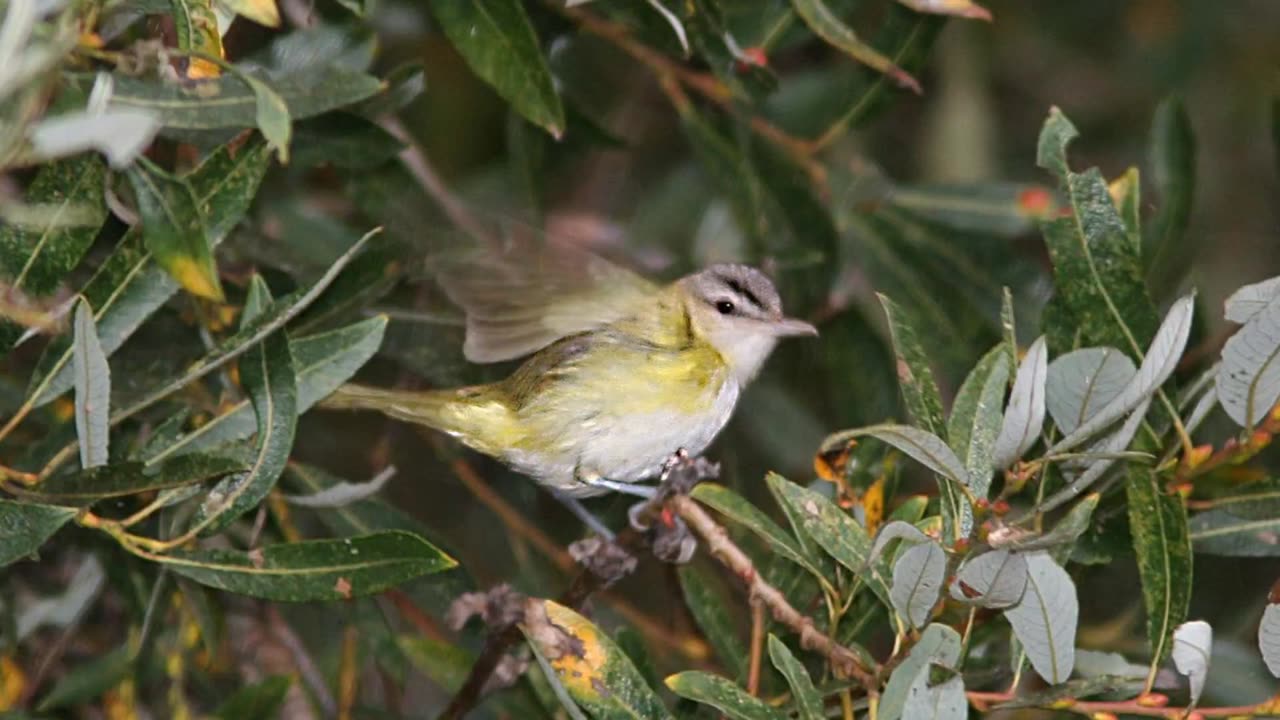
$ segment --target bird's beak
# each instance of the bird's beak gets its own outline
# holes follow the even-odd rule
[[[793,318],[783,318],[772,324],[774,334],[778,336],[816,336],[819,334],[817,329],[811,324],[801,320]]]

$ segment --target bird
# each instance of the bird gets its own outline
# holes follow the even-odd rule
[[[778,290],[766,274],[752,265],[715,263],[663,286],[578,247],[505,254],[491,252],[444,264],[436,278],[449,299],[466,313],[463,355],[474,364],[526,359],[506,378],[493,383],[415,392],[346,383],[322,403],[330,409],[376,410],[392,418],[445,432],[473,450],[496,458],[564,498],[585,498],[616,491],[647,497],[653,489],[636,484],[657,476],[675,452],[700,454],[726,425],[741,395],[783,337],[818,335],[811,323],[784,315]]]

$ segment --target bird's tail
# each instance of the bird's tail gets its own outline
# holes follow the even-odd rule
[[[322,408],[378,411],[392,418],[438,430],[457,437],[466,444],[480,451],[494,454],[511,441],[510,435],[514,424],[509,408],[497,398],[492,386],[478,386],[456,389],[421,391],[393,390],[347,383],[319,403]]]

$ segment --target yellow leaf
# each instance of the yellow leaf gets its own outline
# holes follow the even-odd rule
[[[178,0],[173,3],[175,27],[177,33],[179,49],[225,60],[225,55],[216,17],[212,7],[212,0]],[[205,79],[220,77],[221,69],[215,62],[197,57],[190,57],[185,73],[189,79]]]
[[[235,14],[242,16],[256,23],[274,28],[280,26],[280,17],[275,0],[218,0],[219,4]]]
[[[17,665],[10,656],[0,656],[0,711],[5,711],[13,708],[21,697],[25,688],[27,678],[21,667]]]
[[[1136,168],[1130,168],[1127,172],[1111,182],[1108,186],[1109,193],[1117,209],[1123,209],[1129,197],[1138,187],[1138,174]]]
[[[222,290],[215,278],[193,259],[188,257],[175,257],[170,260],[168,270],[181,286],[195,295],[220,302],[224,300]]]
[[[874,536],[883,522],[885,510],[885,492],[886,476],[881,474],[864,493],[861,500],[865,515],[865,526],[868,534]]]
[[[602,675],[608,658],[597,629],[586,619],[570,609],[555,602],[531,599],[526,607],[525,632],[537,643],[540,650],[557,673],[566,689],[573,695],[598,695]]]

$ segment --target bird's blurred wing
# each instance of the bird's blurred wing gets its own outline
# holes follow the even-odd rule
[[[480,251],[441,262],[437,278],[448,297],[466,312],[465,357],[472,362],[485,363],[515,359],[534,352],[563,337],[600,327],[630,314],[661,289],[657,285],[632,272],[587,251],[567,245],[550,243],[534,249],[527,248],[499,253]]]

